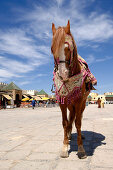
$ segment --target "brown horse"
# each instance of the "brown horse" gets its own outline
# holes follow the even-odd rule
[[[52,53],[53,53],[55,65],[54,72],[54,83],[56,90],[56,95],[59,102],[60,108],[62,112],[62,123],[64,130],[64,138],[63,145],[61,153],[61,157],[65,158],[68,157],[68,149],[69,139],[72,139],[71,138],[72,125],[74,121],[77,131],[78,156],[80,158],[86,158],[86,154],[84,148],[83,149],[83,144],[81,132],[81,125],[82,115],[86,105],[86,100],[89,93],[92,88],[92,79],[86,81],[89,76],[87,75],[91,74],[88,68],[87,64],[77,53],[77,48],[73,37],[70,31],[70,23],[68,19],[68,23],[66,27],[59,27],[56,29],[54,24],[52,22],[52,28],[53,36],[51,48]],[[83,73],[83,69],[81,60],[83,60],[84,65],[85,69],[85,73]],[[67,108],[69,111],[69,118],[67,118]],[[93,79],[95,79],[95,83],[93,84],[96,84],[96,80],[93,76]]]

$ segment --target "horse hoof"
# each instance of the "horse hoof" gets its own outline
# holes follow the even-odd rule
[[[87,156],[85,152],[78,152],[78,154],[77,154],[79,159],[83,159],[87,158]]]
[[[68,152],[61,152],[60,156],[61,158],[65,158],[69,157]]]

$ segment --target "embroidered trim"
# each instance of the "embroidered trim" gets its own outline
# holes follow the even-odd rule
[[[53,80],[54,80],[55,91],[58,102],[62,103],[63,105],[64,103],[65,96],[66,98],[67,96],[68,104],[72,101],[70,100],[77,99],[79,96],[80,98],[81,92],[81,88],[83,84],[83,82],[87,74],[88,73],[82,70],[81,73],[80,73],[77,75],[73,76],[70,78],[69,79],[67,82],[63,82],[60,77],[59,78],[58,72],[54,72],[53,74],[54,74]]]

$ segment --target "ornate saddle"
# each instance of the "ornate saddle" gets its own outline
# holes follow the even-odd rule
[[[78,100],[77,99],[81,94],[81,88],[84,81],[85,81],[86,87],[86,91],[94,90],[95,88],[92,86],[97,84],[97,81],[93,74],[91,73],[88,67],[88,65],[84,59],[80,56],[78,54],[78,59],[81,67],[81,71],[80,73],[69,78],[69,80],[65,82],[63,81],[62,80],[59,76],[58,72],[56,70],[53,74],[54,76],[53,78],[55,90],[56,96],[58,101],[62,103],[63,105],[65,97],[67,98],[68,104],[74,99],[74,100]]]

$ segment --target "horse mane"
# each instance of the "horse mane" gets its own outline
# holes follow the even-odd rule
[[[72,65],[74,65],[72,67],[73,71],[73,75],[80,73],[81,69],[78,59],[77,47],[73,36],[70,31],[70,35],[72,39],[74,48],[73,53],[73,61]]]
[[[65,27],[58,27],[58,28],[53,36],[51,48],[51,52],[53,53],[55,59],[58,59],[59,56],[58,55],[60,50],[62,46],[65,42],[65,35],[66,37]],[[72,66],[73,68],[75,64],[76,65],[76,69],[74,69],[74,73],[75,72],[74,74],[78,73],[81,71],[80,66],[78,60],[77,47],[74,39],[70,31],[69,33],[67,34],[71,36],[74,48],[73,53],[73,66]]]

